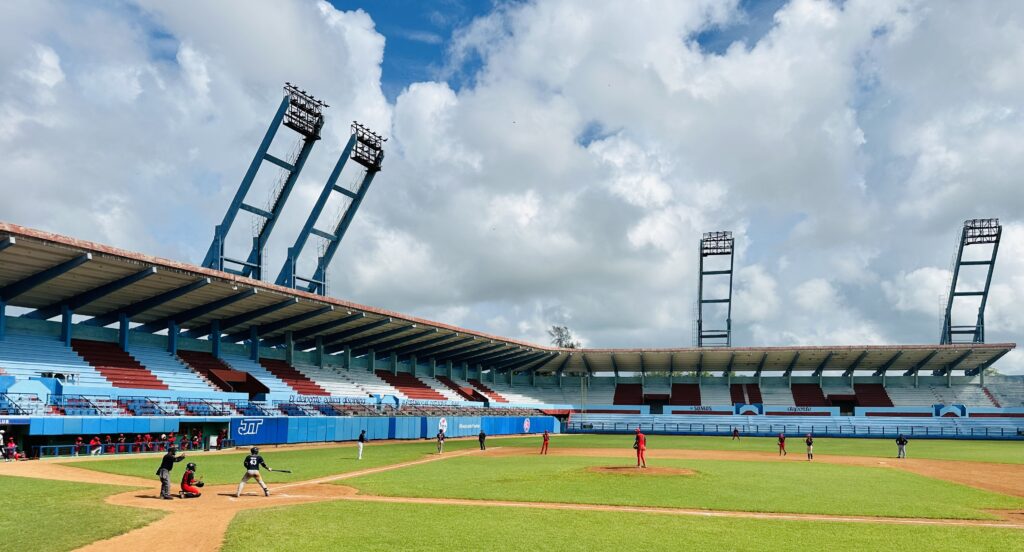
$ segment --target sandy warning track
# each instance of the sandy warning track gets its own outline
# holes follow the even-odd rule
[[[328,476],[311,480],[273,485],[271,497],[265,498],[256,484],[250,484],[241,499],[233,497],[236,485],[207,486],[201,499],[167,501],[157,498],[157,480],[103,473],[50,462],[26,462],[5,466],[4,475],[90,483],[118,484],[142,488],[110,496],[107,501],[113,505],[160,510],[168,513],[165,517],[142,528],[85,546],[79,550],[109,552],[123,550],[181,550],[180,528],[189,527],[188,549],[200,551],[218,551],[231,521],[239,511],[290,505],[331,501],[442,505],[629,513],[722,518],[908,525],[982,527],[1024,530],[1024,512],[993,512],[1001,520],[969,520],[729,511],[679,508],[439,498],[421,498],[360,495],[356,489],[332,482],[469,455],[502,457],[537,454],[533,449],[514,447],[495,447],[486,451],[468,450],[428,456],[413,461]],[[1024,466],[1017,465],[916,459],[899,460],[882,458],[817,455],[815,462],[898,469],[1015,496],[1024,496]],[[581,448],[559,448],[550,450],[550,456],[575,456],[623,459],[623,466],[605,466],[610,472],[641,475],[686,476],[690,470],[655,466],[659,459],[804,462],[806,456],[797,453],[783,458],[768,452],[690,450],[673,449],[648,450],[648,462],[655,464],[648,471],[629,469],[636,456],[631,449]]]
[[[932,478],[940,479],[981,489],[1024,498],[1024,465],[923,459],[904,459],[816,454],[813,462],[879,468],[893,468]],[[658,459],[749,461],[767,462],[807,462],[806,457],[801,450],[780,458],[776,452],[667,449],[648,449],[646,455],[649,465],[655,465]],[[564,456],[618,458],[629,459],[629,466],[635,461],[635,452],[629,448],[567,448],[549,449],[549,456]],[[505,447],[484,453],[493,456],[511,456],[537,454],[533,449]]]

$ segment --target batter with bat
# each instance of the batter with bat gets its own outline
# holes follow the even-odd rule
[[[242,461],[246,471],[238,486],[235,497],[240,497],[246,483],[251,479],[255,479],[264,492],[265,496],[270,497],[270,490],[264,482],[259,471],[261,466],[269,472],[274,471],[267,466],[257,447],[252,447],[248,456]]]

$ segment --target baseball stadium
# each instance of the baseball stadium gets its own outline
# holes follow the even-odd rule
[[[962,225],[939,343],[906,345],[741,347],[732,345],[733,234],[717,230],[692,239],[700,269],[693,347],[604,349],[550,346],[497,336],[330,297],[325,286],[332,259],[384,159],[384,138],[358,123],[279,273],[263,263],[263,248],[324,123],[323,102],[290,84],[200,267],[0,222],[0,424],[5,437],[0,492],[8,502],[0,522],[5,545],[14,550],[173,550],[494,549],[585,550],[693,548],[799,550],[814,542],[830,550],[917,549],[1024,550],[1024,377],[988,373],[1016,344],[985,342],[984,313],[1003,229],[997,219],[971,219]],[[280,171],[280,185],[267,208],[255,207],[247,196],[259,170]],[[285,160],[267,151],[278,131],[298,133],[301,147]],[[260,218],[249,243],[227,239],[242,211]],[[335,194],[348,198],[347,209],[325,231],[323,207]],[[323,239],[313,272],[301,272],[299,258],[310,239]],[[961,266],[986,271],[980,290],[958,281]],[[352,189],[337,184],[343,169],[358,174]]]
[[[936,344],[766,347],[732,346],[733,235],[713,230],[693,240],[699,265],[694,347],[620,349],[556,347],[490,335],[329,296],[325,285],[334,252],[383,163],[385,140],[356,122],[341,157],[275,279],[261,253],[324,122],[323,102],[290,84],[200,267],[0,222],[0,427],[5,433],[0,492],[9,502],[0,521],[5,545],[15,550],[318,550],[491,549],[586,550],[691,548],[799,550],[814,542],[831,550],[964,548],[974,550],[1024,550],[1024,378],[988,374],[1016,344],[984,341],[984,313],[1002,229],[997,219],[970,219],[961,227],[941,337]],[[248,191],[258,170],[279,170],[282,182],[266,209],[251,205]],[[260,217],[248,248],[226,238],[241,211]],[[267,153],[276,132],[298,132],[302,144],[288,160]],[[348,199],[346,211],[325,231],[323,207],[336,194]],[[299,256],[311,238],[324,240],[312,272],[301,272]],[[956,282],[962,266],[987,271],[981,290]],[[959,301],[976,298],[966,323],[952,315]],[[358,174],[353,189],[337,184],[345,168]]]

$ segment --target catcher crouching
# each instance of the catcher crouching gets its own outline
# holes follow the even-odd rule
[[[198,498],[202,494],[200,490],[205,484],[202,480],[196,480],[195,475],[197,467],[195,463],[188,463],[180,484],[181,490],[179,494],[179,498]]]

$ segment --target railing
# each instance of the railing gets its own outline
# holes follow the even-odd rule
[[[143,443],[139,444],[133,443],[115,443],[95,445],[82,444],[34,446],[37,458],[58,457],[68,456],[72,457],[79,456],[100,456],[149,453],[163,453],[169,445],[170,441],[153,441],[147,444]]]
[[[30,412],[22,408],[17,400],[12,396],[5,393],[0,393],[0,414],[9,415],[29,415]],[[37,395],[27,395],[38,401],[39,400]]]
[[[177,411],[170,411],[160,404],[147,397],[135,396],[120,397],[117,402],[134,415],[140,415],[144,416],[153,415],[175,415]]]
[[[928,438],[990,438],[1011,439],[1024,437],[1024,428],[1004,426],[934,426],[890,425],[870,426],[811,424],[733,424],[701,423],[599,422],[576,421],[566,424],[567,433],[630,433],[639,426],[642,431],[655,434],[708,435],[730,435],[735,428],[744,436],[773,436],[783,433],[798,435],[811,433],[817,436],[894,438],[899,435]]]

